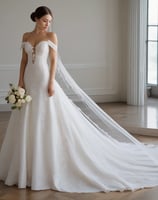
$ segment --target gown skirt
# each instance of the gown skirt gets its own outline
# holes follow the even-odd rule
[[[32,45],[28,42],[23,42],[23,47],[28,55],[28,63],[26,67],[24,78],[26,90],[32,97],[32,101],[24,105],[21,110],[14,110],[11,115],[5,137],[0,152],[0,180],[3,180],[7,186],[17,185],[20,188],[31,187],[32,190],[41,190],[50,189],[68,192],[104,192],[115,191],[134,190],[146,187],[158,186],[158,165],[151,160],[143,151],[139,146],[131,143],[126,143],[120,142],[110,137],[104,135],[83,115],[81,111],[68,97],[55,79],[55,93],[52,97],[48,97],[47,89],[49,76],[49,66],[47,62],[49,54],[49,49],[52,48],[56,51],[56,45],[49,41],[42,41],[36,45],[36,55],[34,63],[32,61]],[[156,147],[153,151],[158,155],[158,148]]]

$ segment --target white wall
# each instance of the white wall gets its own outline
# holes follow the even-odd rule
[[[97,101],[105,102],[110,101],[119,101],[124,95],[124,82],[122,78],[123,69],[122,62],[122,50],[123,50],[121,38],[122,30],[121,19],[122,21],[122,2],[124,5],[124,0],[44,0],[46,1],[38,0],[13,0],[15,1],[6,0],[4,1],[0,1],[0,22],[1,26],[0,43],[0,105],[4,104],[4,97],[8,88],[8,83],[12,82],[17,83],[21,53],[20,47],[21,39],[23,32],[30,31],[34,28],[34,24],[29,17],[31,12],[38,6],[43,5],[50,7],[54,14],[55,18],[52,29],[57,33],[59,42],[59,51],[65,65],[74,78],[85,91]]]
[[[120,18],[119,27],[120,25],[120,41],[119,46],[120,54],[119,52],[120,60],[120,76],[119,74],[120,82],[120,101],[126,101],[127,97],[127,78],[128,60],[128,51],[129,45],[128,47],[129,41],[128,43],[129,39],[129,1],[127,0],[120,0],[119,6]]]

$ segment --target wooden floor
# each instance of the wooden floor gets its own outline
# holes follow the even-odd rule
[[[10,187],[6,186],[3,182],[0,182],[0,200],[56,200],[74,200],[72,199],[79,200],[157,200],[158,198],[158,187],[156,187],[148,189],[139,190],[134,192],[129,191],[123,192],[97,193],[80,194],[76,193],[66,193],[49,190],[45,191],[31,191],[29,188],[25,189],[19,189],[16,187]],[[140,129],[138,128],[149,128],[148,130],[150,134],[150,129],[152,127],[143,127],[142,124],[142,120],[140,117],[138,121],[138,117],[136,112],[141,110],[145,108],[136,107],[132,107],[125,105],[121,104],[117,104],[111,103],[113,104],[102,104],[101,107],[107,111],[115,120],[128,129],[132,131],[132,129],[130,129],[131,125],[132,124],[137,127],[137,133]],[[0,112],[0,148],[2,143],[8,122],[10,114],[10,112]],[[135,135],[136,138],[144,142],[153,143],[157,143],[158,145],[158,137],[152,137],[142,136],[142,134],[140,135]],[[150,121],[158,120],[158,118],[154,119],[155,115],[151,114]],[[155,109],[158,109],[157,102],[155,105]],[[132,114],[133,116],[133,123],[131,120]],[[154,127],[155,131],[157,131],[156,127],[155,129]]]
[[[110,115],[122,126],[131,133],[133,134],[146,135],[154,136],[158,137],[158,99],[156,98],[149,98],[146,100],[146,104],[143,106],[132,106],[122,103],[112,103],[100,104],[100,105],[102,108],[104,110]]]
[[[0,184],[0,200],[157,200],[158,198],[158,188],[149,189],[136,191],[137,192],[120,192],[100,193],[89,193],[85,194],[69,193],[65,193],[53,191],[52,190],[35,192],[28,189],[18,189],[15,187],[7,187],[2,184]]]

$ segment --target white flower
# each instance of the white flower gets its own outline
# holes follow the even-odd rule
[[[14,104],[16,100],[15,95],[14,96],[13,94],[9,96],[9,103],[10,103]]]
[[[20,98],[16,104],[17,107],[21,107],[22,101]]]
[[[29,95],[27,95],[25,89],[22,88],[18,86],[19,87],[15,87],[13,84],[9,84],[10,86],[10,92],[9,90],[7,97],[6,95],[5,99],[7,102],[8,103],[12,104],[11,109],[18,109],[20,110],[23,105],[23,104],[28,103],[32,100],[32,97]]]
[[[29,95],[27,95],[25,99],[27,101],[25,102],[30,102],[32,99],[33,98]]]
[[[21,103],[25,103],[26,102],[24,98],[23,100],[22,98]]]
[[[25,93],[25,89],[24,89],[20,87],[18,87],[18,95],[22,98],[23,98]]]

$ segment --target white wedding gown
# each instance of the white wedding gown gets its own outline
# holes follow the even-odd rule
[[[81,110],[65,93],[57,81],[55,81],[55,93],[53,97],[48,97],[47,88],[49,76],[49,69],[47,61],[50,47],[57,51],[56,45],[49,41],[42,41],[36,45],[36,53],[35,62],[32,64],[32,45],[28,42],[24,42],[23,47],[28,55],[28,63],[26,67],[24,78],[27,93],[32,96],[32,101],[24,106],[21,110],[14,110],[11,115],[6,134],[0,152],[0,180],[3,180],[8,186],[16,185],[20,188],[26,188],[28,185],[33,190],[39,190],[52,189],[60,191],[73,192],[96,192],[103,191],[105,192],[114,191],[135,190],[140,188],[158,186],[158,163],[154,160],[158,155],[158,147],[151,148],[144,145],[135,144],[131,142],[122,142],[110,136],[110,131],[105,135]]]

